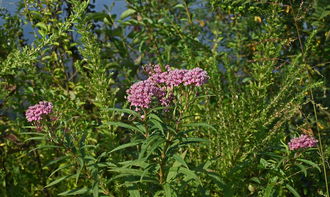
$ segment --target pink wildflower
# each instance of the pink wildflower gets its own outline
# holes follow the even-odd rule
[[[34,121],[38,121],[42,120],[42,116],[51,113],[52,111],[53,106],[51,102],[42,101],[35,105],[29,107],[25,114],[28,121],[30,122]]]
[[[197,67],[197,68],[192,69],[185,73],[183,80],[184,82],[184,86],[186,86],[191,85],[200,86],[207,82],[207,81],[209,77],[206,71],[202,70],[202,69]]]
[[[291,139],[289,143],[288,142],[289,148],[290,150],[294,150],[303,148],[307,148],[316,146],[318,142],[314,137],[308,135],[304,135],[304,134],[299,137]]]
[[[206,71],[202,70],[202,69],[197,67],[191,70],[181,69],[177,69],[171,70],[164,72],[158,72],[153,74],[148,78],[156,83],[166,84],[164,85],[171,87],[176,87],[182,85],[186,86],[191,85],[196,86],[200,86],[206,83],[209,77]]]
[[[205,71],[200,68],[195,68],[191,70],[183,69],[177,69],[171,70],[170,66],[168,65],[165,66],[166,71],[162,71],[160,65],[148,65],[143,68],[148,73],[149,77],[147,80],[138,82],[132,85],[129,90],[127,90],[128,97],[127,98],[131,105],[136,107],[136,111],[142,108],[149,108],[153,98],[157,98],[162,106],[169,106],[173,99],[173,88],[181,85],[186,86],[192,85],[193,86],[200,86],[207,82],[209,77],[206,71]]]
[[[171,87],[175,86],[175,87],[180,85],[183,84],[185,75],[189,72],[188,70],[184,69],[176,69],[168,72],[167,80],[165,82],[167,86]]]
[[[135,106],[137,111],[141,108],[149,108],[151,103],[154,96],[158,96],[162,94],[162,93],[159,87],[153,81],[149,80],[144,80],[146,81],[141,81],[133,84],[127,91],[128,96],[127,98],[128,100],[131,104],[131,106]]]

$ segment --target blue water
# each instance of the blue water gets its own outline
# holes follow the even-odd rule
[[[16,5],[18,1],[19,0],[0,0],[0,6],[1,8],[5,8],[11,12],[12,13],[14,13],[16,10],[17,5]]]
[[[118,18],[120,16],[122,12],[126,10],[126,4],[125,0],[95,0],[94,4],[92,0],[91,1],[95,6],[94,10],[98,12],[104,10],[105,10],[105,5],[112,9],[111,10],[111,14],[116,14]],[[20,0],[0,0],[0,8],[4,8],[8,10],[10,14],[15,14],[17,11],[17,5]],[[27,39],[27,42],[30,43],[34,40],[33,30],[30,24],[25,24],[24,26],[23,24],[24,38]],[[4,24],[3,23],[2,19],[0,17],[0,25]]]

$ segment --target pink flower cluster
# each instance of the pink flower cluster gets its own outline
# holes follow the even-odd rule
[[[317,145],[318,140],[317,140],[313,137],[308,135],[304,135],[304,134],[299,137],[291,139],[289,143],[288,142],[289,148],[290,150],[294,150],[302,148],[306,148],[313,147]]]
[[[144,80],[146,81],[141,81],[134,84],[127,91],[128,96],[127,98],[130,103],[131,101],[131,105],[134,106],[144,108],[148,108],[151,103],[154,96],[159,97],[160,97],[164,94],[159,87],[157,87],[156,83],[150,80]]]
[[[207,82],[207,81],[209,77],[206,71],[205,71],[198,67],[191,70],[183,69],[178,69],[170,70],[169,67],[166,67],[167,71],[163,72],[158,72],[159,70],[159,65],[156,65],[154,70],[155,72],[148,78],[151,80],[157,83],[164,84],[169,87],[172,87],[182,85],[186,86],[191,85],[196,86],[200,86]]]
[[[35,105],[29,107],[25,114],[28,121],[29,122],[35,121],[39,121],[42,120],[42,116],[45,115],[46,115],[52,112],[53,106],[51,102],[43,101],[42,101]]]
[[[132,85],[127,91],[128,96],[127,98],[131,105],[132,106],[136,107],[136,110],[140,110],[140,108],[149,108],[154,98],[158,99],[162,106],[168,106],[173,99],[173,88],[181,85],[186,86],[200,86],[207,82],[209,77],[206,71],[205,71],[200,68],[195,68],[191,70],[183,69],[177,69],[171,70],[170,66],[165,66],[166,71],[163,72],[160,65],[148,65],[143,69],[149,74],[149,78],[146,80],[138,82]]]

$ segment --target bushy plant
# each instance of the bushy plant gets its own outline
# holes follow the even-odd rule
[[[56,195],[101,196],[329,196],[328,176],[329,172],[329,122],[328,103],[329,28],[330,12],[326,0],[313,2],[281,1],[214,0],[198,0],[186,1],[162,0],[126,1],[127,10],[117,17],[110,6],[101,11],[93,10],[94,1],[24,0],[15,16],[1,10],[0,16],[4,21],[0,31],[0,85],[0,129],[0,196],[52,196]],[[24,22],[32,26],[34,39],[31,45],[24,40],[22,32]]]

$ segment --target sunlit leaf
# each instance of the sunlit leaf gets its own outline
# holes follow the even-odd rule
[[[132,9],[128,9],[126,10],[121,14],[120,18],[123,19],[124,19],[130,16],[136,12],[136,10]]]
[[[75,173],[74,175],[70,175],[64,176],[53,181],[45,186],[45,187],[49,187],[59,183],[64,180],[75,177],[76,175]]]
[[[184,160],[180,155],[176,154],[174,154],[173,157],[175,160],[179,162],[179,163],[187,168],[188,168],[188,166]]]
[[[84,187],[83,188],[79,188],[63,192],[58,194],[60,196],[68,196],[73,195],[84,194],[88,192],[89,191],[88,188]]]
[[[126,128],[130,130],[138,131],[141,132],[141,130],[134,126],[121,122],[107,122],[104,124],[108,125],[121,127]]]
[[[105,110],[117,112],[125,113],[138,117],[142,116],[141,115],[135,111],[128,109],[111,108],[106,108]]]
[[[124,144],[117,147],[111,151],[110,152],[110,153],[120,150],[130,147],[132,147],[142,143],[144,141],[142,140],[136,140],[136,141]]]

